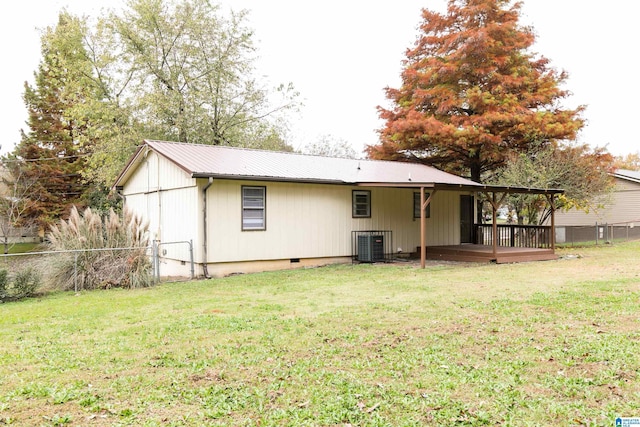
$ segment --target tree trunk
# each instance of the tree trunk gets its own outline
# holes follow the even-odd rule
[[[480,183],[481,181],[481,171],[480,154],[480,150],[478,149],[471,156],[469,168],[470,172],[470,177],[472,181]],[[482,201],[478,197],[477,201],[476,216],[476,223],[480,224],[484,223],[483,213],[482,209],[483,205]]]

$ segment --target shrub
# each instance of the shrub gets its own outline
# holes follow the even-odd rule
[[[30,267],[20,271],[19,270],[11,282],[7,270],[0,270],[0,301],[9,300],[15,300],[33,296],[41,284],[41,275],[34,269]]]
[[[54,287],[62,289],[90,289],[114,287],[132,288],[146,286],[151,283],[151,264],[147,255],[148,243],[148,224],[125,207],[122,219],[112,210],[103,218],[88,207],[81,216],[77,210],[73,208],[69,219],[51,228],[48,238],[50,249],[56,251],[78,251],[67,254],[63,260],[57,260],[52,267],[52,274],[50,278]]]
[[[2,269],[4,270],[0,270],[0,301],[2,301],[7,297],[8,293],[8,274],[7,270]]]
[[[39,273],[34,269],[29,267],[16,273],[11,291],[11,297],[17,299],[33,296],[40,285],[42,281]]]

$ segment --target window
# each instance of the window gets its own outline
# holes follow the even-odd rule
[[[266,187],[254,187],[242,186],[242,230],[266,230],[266,208]]]
[[[420,204],[421,200],[419,192],[414,192],[413,197],[413,215],[414,219],[419,218],[417,219],[421,218],[420,208],[421,208]],[[430,212],[431,202],[427,206],[425,212],[425,218],[430,218]],[[425,193],[425,201],[430,197],[430,193]]]
[[[352,193],[352,216],[355,218],[359,217],[366,218],[371,217],[371,192],[362,190],[354,190]]]

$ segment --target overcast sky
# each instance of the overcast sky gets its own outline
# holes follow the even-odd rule
[[[225,0],[220,2],[225,12],[230,8],[250,10],[248,25],[253,28],[260,57],[256,65],[260,74],[273,84],[293,82],[305,105],[299,114],[291,117],[292,130],[290,143],[297,148],[324,135],[346,140],[360,153],[365,144],[375,144],[378,140],[376,131],[384,124],[378,119],[376,105],[388,106],[384,93],[384,86],[399,87],[401,64],[405,51],[416,40],[421,8],[445,12],[446,0],[405,0],[360,2],[340,0],[309,2],[294,0]],[[607,146],[610,152],[617,155],[640,151],[640,141],[631,125],[637,121],[636,104],[640,96],[640,86],[636,84],[635,56],[637,51],[636,17],[629,0],[611,0],[607,2],[587,2],[583,0],[524,0],[522,23],[533,26],[538,38],[533,50],[550,59],[552,67],[568,71],[570,77],[564,88],[574,93],[565,103],[569,108],[584,104],[587,123],[578,140],[593,146]],[[40,28],[55,24],[61,7],[67,7],[72,13],[97,15],[102,7],[118,7],[123,1],[71,0],[21,0],[5,8],[5,20],[0,28],[3,58],[1,85],[2,111],[0,122],[2,153],[10,151],[19,139],[19,130],[25,128],[26,112],[22,98],[24,80],[33,81],[33,74],[40,60]]]

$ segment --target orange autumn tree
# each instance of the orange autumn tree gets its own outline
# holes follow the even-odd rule
[[[386,88],[386,94],[393,104],[392,110],[378,107],[379,115],[387,123],[380,131],[381,143],[365,148],[371,158],[420,162],[482,182],[487,174],[503,166],[512,152],[526,152],[532,144],[545,146],[554,141],[574,139],[584,123],[580,116],[584,108],[563,109],[559,102],[570,94],[559,87],[568,76],[549,67],[549,60],[528,51],[536,39],[533,30],[518,24],[522,3],[505,0],[449,0],[447,14],[441,14],[423,9],[419,36],[413,48],[407,50],[400,89]]]
[[[640,171],[640,151],[634,153],[628,153],[628,154],[615,157],[614,161],[614,165],[616,169],[622,169],[636,171]]]

